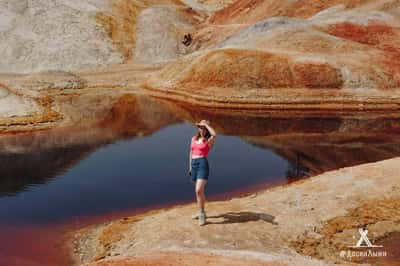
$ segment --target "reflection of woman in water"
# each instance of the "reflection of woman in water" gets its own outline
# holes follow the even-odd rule
[[[205,196],[204,192],[205,186],[207,182],[209,174],[209,166],[207,156],[211,148],[216,140],[216,133],[214,129],[209,125],[209,121],[205,120],[201,120],[200,122],[196,124],[198,128],[198,131],[196,135],[192,137],[191,144],[189,159],[189,175],[191,175],[191,179],[195,186],[196,197],[199,208],[199,213],[192,218],[199,218],[199,225],[204,225],[205,223],[206,216],[204,207],[205,203]]]

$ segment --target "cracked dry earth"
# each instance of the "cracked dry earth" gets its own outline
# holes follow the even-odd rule
[[[204,227],[200,227],[190,217],[196,210],[196,204],[181,205],[167,209],[155,210],[145,213],[83,228],[72,235],[73,251],[76,265],[145,265],[148,261],[163,265],[184,265],[194,260],[201,265],[233,265],[232,261],[241,265],[247,265],[246,260],[251,259],[253,265],[293,265],[324,265],[357,263],[339,256],[340,251],[355,243],[359,239],[358,228],[365,225],[369,232],[368,237],[373,243],[393,233],[400,231],[400,207],[398,166],[400,159],[396,158],[379,162],[361,165],[332,171],[287,185],[275,187],[246,196],[225,201],[209,202],[206,207],[208,216],[207,223]],[[227,256],[232,260],[226,263]]]

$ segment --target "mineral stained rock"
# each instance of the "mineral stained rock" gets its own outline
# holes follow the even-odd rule
[[[121,95],[126,92],[137,92],[199,106],[225,108],[263,109],[330,110],[364,111],[371,110],[398,110],[400,106],[400,64],[398,60],[400,53],[400,5],[398,1],[383,0],[377,1],[343,0],[317,1],[239,1],[121,0],[99,1],[83,0],[76,4],[65,0],[32,2],[20,0],[11,2],[0,0],[1,13],[0,50],[5,51],[4,58],[0,64],[0,82],[19,95],[27,95],[40,102],[45,98],[49,108],[54,111],[64,109],[59,105],[58,96],[67,94],[82,95],[102,89]],[[66,121],[68,114],[60,112],[61,123]],[[192,37],[190,43],[183,42],[188,34]]]

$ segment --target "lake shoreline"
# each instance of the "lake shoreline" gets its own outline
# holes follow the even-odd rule
[[[396,112],[400,110],[400,95],[398,87],[390,91],[380,90],[371,90],[364,92],[354,89],[343,89],[339,90],[307,88],[271,88],[263,90],[253,88],[246,90],[245,96],[237,87],[204,87],[201,91],[176,87],[160,87],[146,83],[146,79],[150,76],[155,75],[161,66],[154,66],[126,65],[122,64],[100,71],[69,73],[43,73],[27,75],[0,74],[0,90],[21,95],[30,100],[32,105],[37,106],[37,111],[20,114],[18,108],[12,113],[0,114],[0,133],[32,132],[37,130],[50,129],[73,125],[78,121],[86,120],[91,121],[100,117],[86,117],[85,111],[96,109],[97,116],[104,112],[118,100],[128,96],[145,96],[160,100],[164,100],[193,108],[206,109],[212,108],[221,112],[228,110],[236,110],[250,112],[274,112],[279,113],[283,110],[313,114],[320,113],[339,113],[350,112],[356,114],[383,112]],[[93,106],[93,101],[97,101],[98,106]],[[70,108],[74,103],[76,109]],[[103,99],[100,103],[98,99]]]
[[[4,234],[3,239],[8,245],[4,247],[8,252],[7,256],[0,257],[0,264],[5,264],[9,265],[15,262],[15,258],[19,257],[17,263],[29,263],[28,261],[33,260],[38,263],[60,265],[70,265],[71,255],[70,257],[71,243],[71,234],[79,230],[98,224],[106,223],[111,221],[120,219],[124,217],[145,215],[185,205],[192,204],[195,200],[194,195],[192,200],[179,200],[166,203],[154,204],[141,208],[137,208],[130,210],[122,210],[104,214],[84,216],[70,220],[52,223],[44,225],[24,225],[22,224],[9,226],[3,225]],[[213,201],[223,201],[235,198],[245,197],[275,186],[284,186],[296,181],[290,179],[285,181],[267,181],[249,186],[243,189],[239,189],[228,192],[223,192],[207,197]],[[26,252],[20,252],[20,245],[27,246]]]
[[[87,263],[91,265],[119,265],[124,262],[139,262],[155,253],[159,254],[159,261],[175,261],[178,257],[184,260],[189,257],[197,257],[201,262],[201,254],[207,253],[214,260],[227,259],[220,257],[227,256],[234,260],[243,258],[245,253],[253,252],[253,258],[263,265],[279,262],[283,265],[292,261],[303,261],[305,265],[321,265],[333,263],[348,263],[338,256],[340,249],[345,248],[346,244],[354,242],[352,235],[358,237],[358,222],[368,226],[371,241],[382,239],[390,233],[400,231],[398,207],[400,200],[398,193],[400,189],[396,175],[400,158],[388,160],[335,170],[285,185],[262,190],[243,197],[223,201],[209,202],[206,208],[209,214],[211,223],[201,228],[190,217],[196,210],[195,203],[179,205],[171,208],[157,210],[113,220],[109,222],[87,226],[75,232],[70,232],[70,252],[76,265]]]
[[[92,152],[114,142],[137,137],[149,136],[168,125],[179,123],[192,123],[209,116],[220,135],[241,136],[242,140],[259,148],[270,150],[293,163],[293,166],[304,166],[312,176],[344,166],[357,165],[363,162],[379,161],[398,156],[397,148],[398,114],[377,112],[355,112],[343,113],[320,111],[303,112],[291,110],[278,112],[274,111],[269,112],[252,110],[201,108],[197,106],[156,99],[140,94],[129,93],[122,96],[118,92],[112,93],[108,90],[101,93],[94,93],[86,98],[81,96],[77,97],[63,96],[53,103],[62,106],[63,113],[71,114],[70,123],[76,123],[67,127],[58,126],[53,129],[34,132],[22,134],[4,134],[2,142],[4,149],[10,151],[23,150],[30,154],[46,151],[53,147],[83,146],[82,153],[71,162],[67,161],[58,169],[67,169]],[[168,206],[157,206],[153,205],[145,210],[113,211],[104,215],[78,218],[76,223],[54,224],[57,228],[62,227],[63,232],[75,232],[82,227],[90,227],[90,225],[103,224],[111,220],[117,221],[123,217],[132,217],[156,209],[156,213],[190,205],[189,202],[173,202]],[[232,198],[252,197],[270,189],[268,184],[263,185],[257,184],[254,188],[244,189],[240,188],[232,193],[222,193],[221,198],[208,197],[213,205],[217,199],[222,204]],[[57,257],[57,252],[50,250],[53,244],[50,240],[48,254],[44,242],[40,253],[45,257]],[[32,228],[30,244],[35,245],[35,237],[40,237],[40,233],[35,233]],[[18,244],[11,254],[19,254]],[[53,233],[52,225],[44,230]],[[60,232],[53,238],[63,239]],[[92,109],[93,102],[102,103]],[[78,108],[71,108],[71,99],[74,106],[82,106]],[[291,169],[302,171],[302,167]],[[292,186],[280,184],[280,187]],[[154,121],[153,116],[159,120]]]

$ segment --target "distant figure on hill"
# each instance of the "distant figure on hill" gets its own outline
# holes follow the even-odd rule
[[[189,46],[192,42],[193,39],[192,38],[191,34],[185,34],[182,42],[185,46]]]

